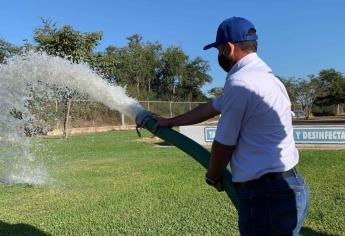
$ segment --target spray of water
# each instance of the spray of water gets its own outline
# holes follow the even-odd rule
[[[0,182],[9,183],[46,184],[48,176],[43,164],[32,154],[32,140],[27,137],[26,130],[34,128],[35,123],[40,122],[32,110],[39,110],[40,106],[40,102],[52,98],[60,91],[76,91],[80,94],[86,95],[91,99],[95,100],[102,103],[112,109],[118,110],[122,112],[133,119],[143,110],[140,104],[134,99],[127,96],[125,91],[122,87],[109,84],[96,73],[85,63],[74,64],[63,58],[50,56],[44,53],[37,53],[31,52],[24,55],[11,58],[4,64],[0,64]]]

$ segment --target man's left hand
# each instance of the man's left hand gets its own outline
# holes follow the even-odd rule
[[[220,192],[224,191],[224,186],[223,179],[222,179],[219,181],[214,185],[212,186],[217,189],[218,192]]]
[[[218,190],[220,192],[224,191],[224,188],[223,177],[222,177],[219,179],[217,181],[212,178],[206,174],[205,179],[206,183],[211,186],[212,186]]]

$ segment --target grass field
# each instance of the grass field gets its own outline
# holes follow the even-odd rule
[[[51,186],[39,187],[16,185],[0,185],[0,235],[238,235],[236,211],[224,193],[218,193],[204,183],[205,170],[191,158],[176,148],[161,148],[139,140],[134,131],[122,131],[70,137],[67,141],[60,138],[44,138],[36,141],[47,147],[46,151],[36,153],[46,157],[46,165],[54,181]],[[345,151],[302,151],[299,171],[305,176],[311,190],[311,204],[308,218],[303,228],[302,235],[345,235]],[[145,133],[146,138],[151,136]]]

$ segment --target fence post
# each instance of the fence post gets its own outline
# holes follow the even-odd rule
[[[191,112],[192,108],[192,104],[193,103],[189,102],[189,109]]]
[[[170,110],[170,117],[173,117],[172,110],[172,103],[171,100],[169,104]]]
[[[70,106],[71,104],[70,99],[66,99],[64,102],[64,124],[63,135],[65,139],[67,139],[67,135],[68,121],[70,110]]]
[[[148,103],[147,108],[149,112],[150,110],[150,102],[148,100]]]
[[[57,118],[58,110],[58,102],[59,101],[55,100],[55,113],[56,111],[55,115],[56,125],[56,129],[60,128],[59,127],[59,119]]]
[[[125,124],[125,118],[124,113],[121,113],[121,125],[124,126]]]

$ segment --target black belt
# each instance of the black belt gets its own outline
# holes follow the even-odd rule
[[[237,188],[243,188],[257,185],[257,184],[265,182],[271,180],[277,180],[289,177],[296,177],[297,175],[297,170],[294,168],[291,169],[285,172],[273,172],[265,174],[257,179],[244,182],[235,182],[233,183],[236,189]]]

